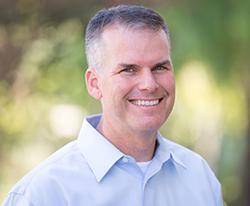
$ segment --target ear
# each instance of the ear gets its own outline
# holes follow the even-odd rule
[[[100,82],[99,76],[95,70],[96,69],[92,69],[90,68],[86,70],[85,75],[85,80],[88,92],[91,96],[98,100],[99,100],[103,97],[102,96],[101,90],[99,84],[100,84],[99,80]]]

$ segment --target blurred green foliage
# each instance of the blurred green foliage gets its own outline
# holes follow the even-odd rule
[[[142,1],[84,1],[76,0],[72,1],[64,0],[39,1],[21,0],[1,0],[0,5],[0,153],[0,203],[14,183],[29,170],[62,145],[76,137],[77,133],[77,128],[62,133],[64,127],[70,126],[72,122],[81,122],[77,116],[100,112],[100,105],[87,94],[84,81],[84,71],[87,67],[84,52],[84,28],[89,18],[100,8],[120,3],[140,3],[154,8],[162,14],[168,23],[171,32],[172,42],[172,55],[176,72],[177,88],[177,98],[175,108],[172,115],[161,131],[170,138],[202,154],[210,162],[221,182],[226,204],[232,206],[249,205],[249,176],[246,171],[250,169],[248,165],[250,145],[249,122],[250,95],[249,72],[249,27],[248,23],[249,15],[249,3],[245,1],[222,0],[182,1],[147,1],[146,4]]]

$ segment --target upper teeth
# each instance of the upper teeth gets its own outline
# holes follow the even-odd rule
[[[155,100],[135,100],[131,102],[134,104],[140,106],[153,106],[158,104],[159,103],[159,99]]]

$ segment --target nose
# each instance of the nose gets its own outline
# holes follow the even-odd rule
[[[144,90],[149,92],[151,93],[158,89],[159,88],[159,84],[158,84],[156,79],[154,75],[150,69],[144,69],[144,70],[141,74],[139,78],[139,86],[138,86],[140,90]]]

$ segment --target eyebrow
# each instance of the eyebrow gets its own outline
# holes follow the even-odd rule
[[[119,65],[119,66],[124,68],[129,67],[141,67],[139,65],[135,64],[130,64],[122,63],[120,64]]]
[[[163,61],[158,63],[152,66],[152,68],[153,68],[164,65],[167,64],[165,65],[171,66],[170,60],[165,60]],[[129,67],[133,67],[137,68],[140,67],[140,66],[136,64],[132,64],[120,63],[119,66],[124,68]]]
[[[161,62],[156,64],[151,68],[153,68],[164,65],[171,66],[171,64],[170,60],[165,60]]]

